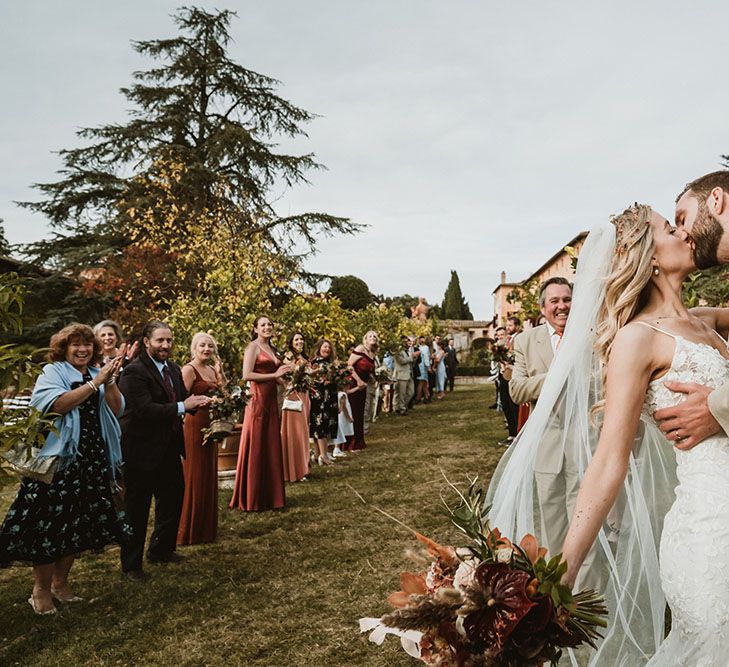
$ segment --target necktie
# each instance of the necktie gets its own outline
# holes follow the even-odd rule
[[[558,349],[561,343],[563,335],[564,332],[555,331],[555,332],[558,337],[555,348],[555,352]]]
[[[169,398],[171,402],[176,402],[176,398],[171,376],[169,369],[165,364],[162,371],[163,381]]]

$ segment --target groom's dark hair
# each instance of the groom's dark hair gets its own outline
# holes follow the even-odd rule
[[[689,190],[699,199],[705,199],[714,188],[721,187],[725,192],[729,193],[729,170],[722,170],[707,174],[687,184],[676,198],[676,202]]]

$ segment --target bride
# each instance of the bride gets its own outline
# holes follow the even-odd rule
[[[500,463],[491,486],[491,524],[516,537],[526,532],[545,533],[538,500],[533,487],[535,450],[558,437],[584,477],[562,553],[569,567],[563,581],[580,589],[580,581],[601,582],[611,612],[605,638],[590,659],[590,665],[726,666],[729,654],[729,440],[724,434],[713,436],[688,452],[673,450],[652,419],[656,410],[677,404],[683,396],[670,392],[662,383],[671,380],[715,387],[729,382],[728,310],[705,308],[688,311],[681,299],[682,282],[695,268],[691,239],[645,205],[635,205],[592,232],[580,255],[571,315],[560,351],[547,378],[536,409],[511,452]],[[665,602],[671,609],[671,633],[664,639]]]

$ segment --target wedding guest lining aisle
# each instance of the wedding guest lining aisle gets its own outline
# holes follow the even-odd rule
[[[258,511],[283,508],[285,504],[284,478],[276,379],[292,369],[290,365],[280,363],[269,343],[273,332],[273,323],[268,317],[258,317],[254,324],[254,339],[246,350],[244,362],[244,379],[249,379],[252,397],[246,409],[241,437],[234,490],[229,507],[249,511]]]
[[[217,442],[211,439],[204,444],[202,430],[210,426],[209,408],[200,406],[194,414],[186,414],[184,421],[185,458],[183,462],[183,470],[185,481],[185,492],[177,538],[177,545],[187,545],[214,541],[217,533],[218,513]],[[215,389],[217,385],[204,379],[193,365],[189,364],[186,368],[191,368],[194,372],[194,380],[189,390],[189,394],[206,395]]]

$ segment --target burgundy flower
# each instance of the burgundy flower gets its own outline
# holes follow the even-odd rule
[[[484,601],[484,605],[466,615],[464,619],[464,628],[470,641],[479,647],[488,647],[490,655],[499,655],[509,638],[521,621],[536,604],[528,597],[526,589],[532,577],[528,572],[511,569],[508,565],[501,563],[483,563],[477,567],[473,582],[481,589]]]
[[[550,635],[548,630],[553,618],[553,604],[549,596],[541,595],[531,599],[534,605],[521,620],[511,635],[511,640],[518,654],[525,658],[533,658],[541,653]]]

